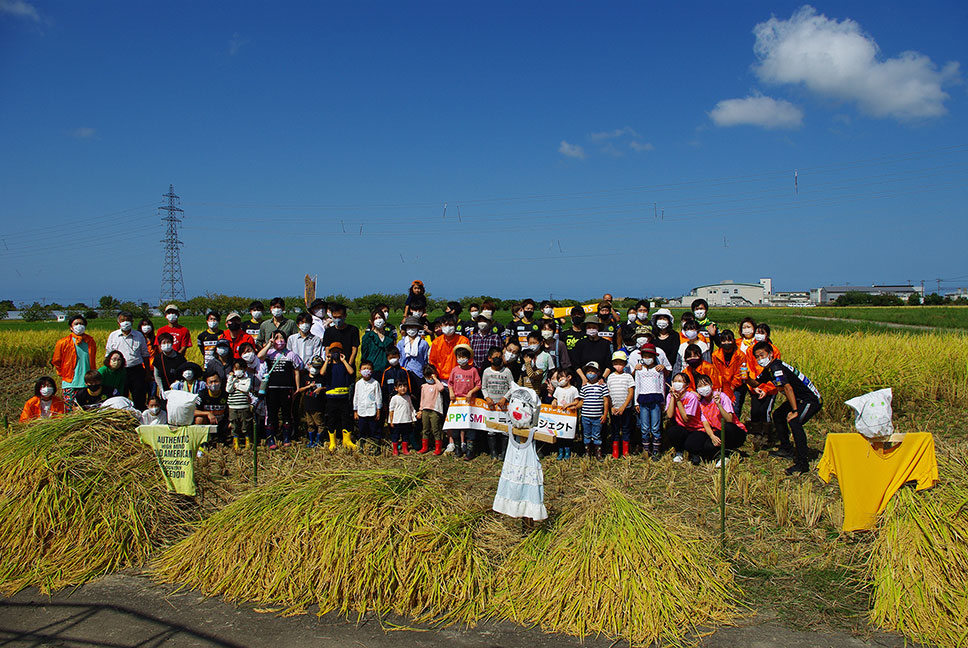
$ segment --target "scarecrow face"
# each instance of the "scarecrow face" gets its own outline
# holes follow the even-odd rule
[[[534,416],[535,410],[534,404],[526,400],[513,397],[508,401],[508,413],[513,425],[519,427],[530,426],[532,420]]]

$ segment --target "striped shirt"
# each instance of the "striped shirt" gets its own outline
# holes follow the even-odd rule
[[[579,391],[579,396],[582,401],[581,411],[582,417],[601,417],[605,412],[605,399],[608,395],[608,387],[603,384],[596,383],[592,384],[586,384],[581,387]]]

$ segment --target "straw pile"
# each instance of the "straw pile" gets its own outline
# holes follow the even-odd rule
[[[908,487],[895,494],[884,516],[869,562],[869,571],[873,586],[871,618],[879,626],[902,633],[916,642],[950,648],[968,646],[968,454],[961,452],[961,459],[942,466],[943,482],[930,491],[918,493]]]
[[[0,591],[9,594],[28,586],[37,586],[44,592],[81,583],[117,569],[143,564],[152,550],[172,537],[177,525],[185,520],[185,510],[165,491],[152,451],[140,443],[134,433],[136,422],[129,414],[113,410],[105,412],[80,413],[35,424],[0,441],[0,547]]]
[[[621,638],[636,646],[658,642],[678,644],[699,625],[730,623],[736,612],[738,592],[729,567],[716,557],[719,545],[687,538],[671,530],[641,503],[628,497],[603,480],[595,480],[584,496],[565,512],[553,527],[535,532],[515,550],[498,574],[502,599],[498,603],[504,616],[519,622],[539,624],[546,631],[563,632],[581,637],[600,634]]]

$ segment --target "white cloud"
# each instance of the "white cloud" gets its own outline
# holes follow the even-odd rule
[[[236,55],[242,47],[251,41],[247,38],[243,37],[237,32],[235,32],[229,42],[228,50],[228,54],[232,56]]]
[[[573,145],[564,140],[562,140],[559,145],[558,152],[563,155],[579,159],[585,159],[585,152],[583,147],[579,145]]]
[[[740,99],[729,99],[720,101],[709,113],[710,117],[717,126],[726,127],[744,125],[759,126],[768,129],[792,129],[799,128],[802,124],[803,113],[799,108],[787,101],[759,95],[755,95]]]
[[[34,21],[39,22],[41,18],[39,13],[35,7],[24,0],[0,0],[0,13],[26,18]]]
[[[638,137],[638,133],[630,127],[627,126],[623,128],[607,131],[594,132],[589,134],[589,139],[593,141],[600,141],[622,137],[626,135],[636,138]]]
[[[635,140],[628,142],[629,147],[634,151],[639,152],[645,152],[652,151],[654,147],[651,143],[647,142],[642,142]]]
[[[88,127],[80,127],[71,132],[71,136],[77,139],[93,139],[96,135],[96,129]]]
[[[959,63],[952,61],[940,69],[927,55],[912,51],[903,52],[896,57],[880,60],[878,44],[855,21],[848,19],[839,22],[817,13],[813,7],[804,4],[788,21],[773,17],[755,26],[753,32],[757,38],[753,49],[759,61],[753,68],[762,81],[779,84],[801,84],[819,95],[854,102],[865,112],[873,116],[906,119],[935,117],[946,113],[944,103],[948,96],[941,86],[959,81]]]

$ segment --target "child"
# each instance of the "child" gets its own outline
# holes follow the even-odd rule
[[[342,446],[350,450],[358,450],[358,445],[351,440],[352,418],[352,404],[349,398],[350,387],[353,386],[355,370],[343,352],[343,345],[339,342],[334,342],[329,346],[322,370],[325,387],[326,402],[325,407],[325,425],[329,440],[329,450],[335,452],[338,432],[342,432]]]
[[[611,422],[612,458],[616,459],[625,456],[629,456],[630,431],[632,426],[635,385],[634,377],[625,371],[628,359],[625,353],[620,350],[612,354],[613,372],[608,376],[607,384],[611,406]]]
[[[50,376],[42,376],[34,384],[34,396],[25,403],[19,421],[23,423],[37,419],[46,419],[65,414],[65,404],[63,400],[56,396],[56,384]]]
[[[577,412],[579,407],[579,390],[575,387],[571,385],[571,371],[560,368],[555,371],[551,381],[554,388],[552,406],[558,407],[571,412]],[[571,444],[563,440],[558,450],[557,457],[560,460],[565,460],[571,458]]]
[[[401,353],[398,348],[392,347],[387,350],[388,366],[381,375],[379,380],[381,385],[383,401],[382,411],[388,411],[389,402],[396,393],[396,384],[403,381],[407,386],[407,394],[414,393],[417,383],[415,376],[401,366]],[[423,367],[421,367],[421,374],[422,376]]]
[[[172,385],[178,381],[180,376],[179,370],[186,362],[185,357],[174,349],[172,336],[168,333],[159,333],[158,338],[158,349],[154,355],[152,363],[155,384],[157,388],[157,393],[163,397],[164,392],[172,389]]]
[[[301,358],[294,352],[287,350],[287,335],[280,329],[272,334],[269,344],[258,352],[257,359],[265,359],[264,376],[259,390],[265,396],[266,416],[266,438],[269,449],[273,450],[277,448],[275,436],[278,429],[282,427],[283,447],[289,447],[292,443],[292,399],[295,391],[301,387],[301,370],[304,366]]]
[[[684,353],[684,365],[678,369],[689,377],[691,390],[696,388],[695,378],[698,374],[711,375],[713,372],[713,365],[705,360],[701,348],[698,344],[690,344],[686,346]]]
[[[708,302],[704,299],[700,298],[695,300],[691,304],[691,309],[694,320],[698,326],[701,335],[704,335],[706,341],[712,344],[718,344],[718,328],[717,324],[708,318]]]
[[[795,463],[784,471],[788,475],[808,473],[807,441],[803,425],[822,408],[822,399],[819,391],[808,378],[794,367],[782,361],[774,355],[774,347],[765,339],[754,346],[753,351],[758,366],[762,371],[756,380],[748,380],[751,385],[763,385],[769,382],[779,388],[786,397],[786,402],[775,410],[772,418],[780,440],[779,448],[769,454],[775,456],[795,458]],[[790,445],[790,433],[792,429],[795,448]]]
[[[353,398],[354,419],[357,423],[359,441],[366,439],[375,444],[379,438],[379,426],[382,397],[380,384],[373,376],[373,363],[368,360],[362,360],[360,367],[360,378],[356,383]]]
[[[654,338],[652,342],[659,350],[662,350],[670,361],[675,362],[678,358],[678,350],[681,342],[679,333],[674,328],[674,316],[668,309],[660,308],[652,315],[652,319]],[[671,377],[671,372],[667,377],[667,382]]]
[[[654,460],[658,460],[661,448],[661,435],[662,403],[665,391],[665,378],[666,366],[659,361],[658,354],[661,350],[650,343],[644,343],[636,353],[632,370],[632,374],[635,382],[636,410],[638,414],[644,451]]]
[[[85,381],[86,387],[75,392],[75,401],[78,406],[85,410],[93,410],[98,408],[107,399],[118,395],[116,391],[111,387],[107,386],[102,386],[102,376],[97,370],[90,370],[85,375]]]
[[[772,357],[779,360],[781,356],[779,349],[770,341],[770,326],[765,323],[759,323],[755,328],[753,347],[748,350],[746,359],[747,369],[747,376],[741,376],[745,380],[750,393],[750,422],[749,429],[751,434],[762,439],[768,439],[770,430],[769,425],[770,415],[777,393],[777,388],[770,382],[760,383],[758,380],[763,371],[754,354],[755,345],[764,342],[770,345]]]
[[[666,416],[669,421],[666,431],[667,437],[670,443],[675,449],[674,463],[682,463],[686,439],[693,433],[702,429],[701,417],[698,395],[689,388],[691,379],[681,372],[672,376],[671,389],[666,401]]]
[[[209,310],[207,314],[207,329],[197,335],[197,345],[203,357],[202,365],[208,365],[215,357],[215,348],[222,336],[222,332],[219,328],[219,324],[221,317],[219,313],[215,311]]]
[[[685,449],[689,452],[692,463],[698,465],[701,459],[710,460],[720,452],[719,448],[724,443],[727,450],[737,449],[745,442],[746,434],[745,426],[735,420],[731,400],[722,392],[714,390],[712,377],[700,374],[696,379],[702,430],[691,433],[685,443]]]
[[[704,361],[708,362],[711,358],[709,345],[699,334],[698,326],[695,321],[691,319],[683,320],[680,336],[680,343],[676,352],[676,359],[674,363],[674,371],[678,373],[688,366],[685,356],[686,352],[689,347],[694,346],[698,348],[701,356],[700,362]]]
[[[304,415],[303,419],[306,426],[308,439],[307,448],[322,447],[320,434],[325,425],[324,421],[325,399],[322,394],[325,390],[325,383],[321,372],[324,362],[321,357],[317,356],[310,359],[308,366],[307,384],[300,387],[299,392],[303,394],[303,409]],[[331,450],[335,450],[335,445],[332,446]]]
[[[227,377],[226,385],[228,412],[228,419],[232,430],[233,446],[236,452],[240,451],[240,439],[244,439],[245,449],[249,449],[252,437],[253,417],[250,399],[250,395],[253,391],[253,379],[247,369],[247,363],[241,359],[235,359],[233,363],[231,372]]]
[[[594,455],[597,459],[602,459],[601,442],[601,429],[607,419],[610,402],[608,391],[604,381],[600,376],[600,368],[597,362],[593,361],[584,365],[582,372],[586,380],[579,391],[578,405],[581,409],[581,421],[586,452],[589,457]]]
[[[417,454],[426,454],[429,450],[429,442],[432,437],[435,441],[434,456],[440,456],[443,451],[443,431],[442,427],[444,410],[442,394],[446,386],[436,378],[436,372],[432,366],[428,365],[424,369],[425,383],[421,386],[420,397],[420,411],[415,415],[422,421],[422,446]]]
[[[113,350],[106,355],[103,365],[98,370],[102,375],[102,384],[112,388],[119,394],[124,394],[126,379],[126,362],[122,353],[117,350]]]
[[[142,412],[141,417],[143,425],[168,425],[167,410],[162,406],[162,402],[157,396],[151,396],[147,402],[147,409]]]
[[[454,350],[457,366],[451,370],[448,382],[449,388],[449,394],[451,401],[456,398],[473,399],[481,390],[481,377],[473,366],[472,350],[469,344],[458,344]],[[474,431],[469,429],[462,429],[460,434],[462,451],[466,459],[471,459],[474,451]]]
[[[514,387],[515,383],[512,371],[505,365],[501,348],[496,345],[488,348],[487,357],[488,366],[483,370],[481,381],[481,395],[488,404],[503,408],[507,407],[507,396]],[[492,458],[496,458],[500,455],[499,446],[503,446],[503,439],[498,437],[496,431],[488,429],[487,438],[489,452]]]
[[[740,328],[741,337],[736,342],[737,353],[741,356],[740,367],[740,372],[741,384],[734,391],[735,395],[734,406],[735,415],[739,418],[742,418],[742,412],[745,401],[749,391],[747,386],[744,381],[749,369],[748,364],[748,358],[754,344],[756,343],[754,339],[756,324],[754,318],[746,317],[741,321]]]
[[[722,393],[735,407],[736,397],[736,390],[742,385],[741,370],[745,359],[743,355],[737,352],[737,347],[734,334],[730,329],[725,329],[719,335],[719,347],[712,353],[712,371],[711,376],[714,390]]]
[[[392,454],[396,456],[401,453],[409,456],[408,441],[412,431],[413,424],[416,420],[413,404],[409,395],[408,382],[399,381],[394,384],[396,393],[390,400],[389,405],[388,420],[390,429]],[[398,449],[402,437],[402,449]]]
[[[210,434],[209,443],[225,441],[227,430],[227,395],[223,392],[219,375],[213,369],[204,374],[202,383],[203,387],[199,392],[198,404],[195,410],[195,425],[217,425],[217,430],[214,437]]]

